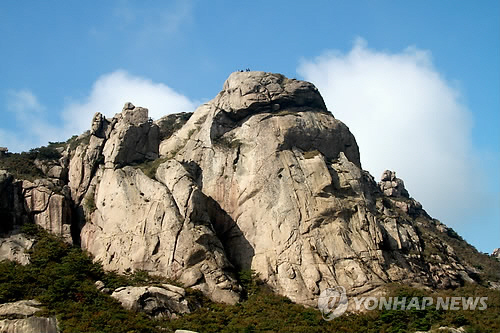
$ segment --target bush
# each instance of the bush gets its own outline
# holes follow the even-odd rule
[[[191,304],[198,304],[199,308],[176,319],[152,319],[143,314],[134,313],[123,309],[117,301],[96,289],[95,281],[102,280],[108,288],[114,289],[121,286],[172,282],[160,277],[151,276],[143,270],[121,275],[114,272],[105,272],[99,263],[94,263],[88,254],[76,247],[64,243],[58,238],[33,225],[26,225],[23,230],[38,239],[31,251],[31,264],[24,266],[8,261],[0,261],[0,303],[35,298],[41,301],[46,307],[44,315],[57,315],[62,332],[173,332],[177,329],[189,329],[200,332],[384,332],[412,332],[444,326],[455,327],[466,325],[467,332],[500,332],[500,292],[474,284],[455,289],[434,292],[393,284],[387,286],[388,296],[408,297],[443,296],[484,296],[488,297],[488,309],[483,311],[437,311],[432,306],[422,310],[401,311],[397,310],[372,311],[359,314],[347,314],[326,322],[318,310],[293,303],[287,298],[275,294],[259,280],[254,271],[246,270],[239,273],[239,280],[247,294],[247,299],[235,305],[220,304],[209,301],[200,291],[188,289],[185,296]]]

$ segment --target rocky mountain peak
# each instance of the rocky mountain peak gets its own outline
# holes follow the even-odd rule
[[[215,104],[222,110],[228,113],[233,120],[239,120],[247,116],[252,113],[263,112],[275,112],[280,110],[302,108],[303,110],[314,109],[326,111],[326,107],[322,97],[315,86],[311,83],[294,79],[289,79],[282,75],[273,73],[253,71],[254,72],[235,72],[230,75],[223,85],[223,89],[216,99]]]
[[[381,190],[386,196],[395,197],[403,197],[408,198],[410,197],[408,192],[405,188],[404,183],[402,179],[396,177],[396,171],[385,170],[381,177],[381,181],[379,182],[379,186]]]
[[[96,112],[89,131],[67,146],[61,158],[49,163],[59,165],[65,172],[57,182],[63,189],[61,194],[51,192],[48,182],[15,182],[10,175],[0,172],[0,197],[4,198],[2,216],[12,216],[21,223],[30,220],[79,244],[107,269],[121,272],[140,269],[181,281],[185,286],[200,290],[213,300],[230,303],[238,302],[240,289],[236,277],[237,270],[254,270],[272,289],[298,303],[314,305],[321,291],[339,285],[344,286],[349,294],[376,292],[389,282],[401,282],[435,287],[454,287],[478,277],[473,264],[458,254],[463,242],[450,229],[428,216],[419,203],[410,197],[401,179],[392,171],[385,171],[379,184],[362,168],[357,143],[349,128],[328,111],[318,90],[310,83],[267,72],[236,72],[229,76],[218,95],[189,114],[168,115],[154,122],[149,120],[147,109],[126,102],[122,112],[109,119]]]

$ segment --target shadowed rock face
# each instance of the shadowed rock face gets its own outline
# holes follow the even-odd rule
[[[427,215],[418,202],[412,199],[394,172],[386,170],[379,185],[361,166],[358,146],[348,127],[329,113],[318,90],[310,83],[286,78],[282,75],[263,72],[239,72],[231,74],[218,95],[193,113],[165,117],[153,123],[149,120],[147,110],[127,103],[121,113],[109,120],[97,113],[92,122],[91,131],[78,139],[86,142],[64,152],[61,166],[67,168],[68,182],[63,197],[72,201],[71,219],[73,236],[107,269],[121,271],[141,269],[179,280],[187,287],[199,289],[215,301],[234,303],[239,299],[239,287],[234,276],[237,270],[252,269],[277,292],[303,304],[314,305],[321,290],[339,285],[344,286],[350,295],[372,292],[389,281],[404,281],[436,287],[451,287],[470,280],[471,267],[455,255],[454,248],[435,235],[448,232],[447,228]],[[25,185],[26,210],[33,212],[51,202],[51,210],[37,218],[38,223],[53,232],[65,235],[64,220],[45,216],[64,216],[64,202],[38,188]],[[5,175],[0,180],[0,190],[12,186],[12,179]],[[433,231],[432,235],[424,235],[423,229]]]
[[[371,176],[361,169],[358,147],[354,138],[347,127],[326,110],[323,100],[315,87],[310,83],[287,79],[280,75],[262,72],[232,73],[216,98],[198,108],[184,127],[160,144],[160,155],[184,163],[195,163],[201,171],[198,182],[203,193],[217,202],[233,223],[215,229],[232,264],[239,268],[254,269],[273,289],[297,302],[313,305],[320,291],[341,284],[351,293],[364,293],[388,282],[405,280],[427,284],[455,284],[460,280],[453,271],[466,269],[457,262],[452,273],[438,266],[433,274],[429,273],[418,257],[422,250],[422,241],[411,218],[394,211],[405,205],[406,213],[425,214],[417,202],[409,198],[400,179],[391,178],[398,190],[391,191],[394,201],[385,197]],[[449,256],[450,261],[457,261]]]

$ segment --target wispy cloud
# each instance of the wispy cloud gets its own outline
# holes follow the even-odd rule
[[[157,119],[167,114],[195,110],[196,103],[162,83],[156,83],[148,79],[130,74],[122,69],[114,72],[103,75],[97,79],[91,88],[87,97],[81,100],[74,100],[68,103],[59,114],[54,112],[50,117],[58,117],[63,120],[59,125],[52,119],[46,118],[46,109],[38,100],[34,93],[28,90],[8,91],[7,110],[14,113],[19,130],[0,129],[0,146],[6,146],[12,151],[23,151],[46,144],[50,141],[64,141],[73,135],[77,135],[89,129],[91,120],[95,112],[100,112],[109,118],[121,111],[125,102],[131,102],[137,106],[149,108],[149,114],[153,119]]]
[[[42,112],[44,108],[42,106],[39,102],[37,98],[31,91],[27,90],[8,90],[7,93],[7,110],[16,114],[17,117],[23,117],[28,114],[33,112],[38,113]]]
[[[39,102],[37,97],[29,90],[25,89],[23,90],[11,90],[7,91],[7,101],[6,110],[14,115],[15,125],[16,130],[6,129],[0,129],[0,138],[2,145],[6,146],[12,151],[29,150],[27,149],[46,144],[50,137],[54,132],[54,128],[46,118],[46,108]]]
[[[157,6],[151,6],[145,7],[141,4],[137,5],[128,1],[122,1],[113,9],[113,15],[119,23],[118,28],[125,30],[131,30],[134,36],[140,39],[155,40],[172,37],[178,35],[182,30],[182,28],[192,22],[193,18],[193,2],[190,0],[177,0],[169,2],[166,6],[164,2]]]
[[[80,133],[89,128],[91,120],[95,112],[100,112],[111,118],[115,113],[120,112],[125,102],[131,101],[134,105],[149,108],[149,114],[153,119],[157,119],[167,114],[172,113],[188,111],[193,111],[195,108],[195,103],[189,100],[188,98],[162,83],[156,83],[148,79],[142,77],[134,76],[123,70],[117,71],[103,75],[96,80],[88,96],[83,100],[70,103],[64,108],[62,115],[65,122],[65,131],[69,133],[76,134]]]
[[[358,40],[348,53],[333,51],[311,60],[304,60],[298,69],[298,73],[318,87],[333,114],[348,125],[355,136],[359,145],[363,167],[372,173],[377,179],[384,169],[393,169],[404,180],[412,196],[421,201],[429,212],[451,224],[462,222],[476,209],[488,202],[487,196],[480,188],[480,167],[478,159],[473,150],[471,136],[472,118],[470,113],[462,102],[460,92],[437,71],[433,66],[430,52],[411,47],[399,53],[382,52],[369,49],[363,40]]]

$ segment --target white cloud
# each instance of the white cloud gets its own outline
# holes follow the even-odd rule
[[[40,104],[37,98],[31,91],[27,90],[18,90],[20,91],[12,90],[7,91],[7,108],[10,112],[14,112],[19,119],[34,112],[39,114],[44,108]]]
[[[50,141],[65,141],[73,135],[79,135],[90,128],[91,120],[95,112],[100,112],[109,118],[121,111],[125,102],[131,102],[135,105],[148,108],[150,117],[157,119],[167,114],[188,111],[194,111],[196,105],[186,97],[162,83],[156,83],[148,79],[132,75],[123,70],[119,70],[99,77],[93,85],[85,100],[69,102],[60,114],[53,113],[49,116],[44,106],[40,104],[35,95],[30,90],[9,91],[7,95],[7,110],[15,114],[17,123],[15,127],[21,129],[15,131],[11,129],[0,129],[0,142],[12,151],[23,151],[46,144]],[[54,119],[59,117],[64,121],[58,125]]]
[[[54,127],[46,119],[46,108],[40,103],[35,95],[29,90],[11,90],[7,91],[7,111],[14,115],[15,124],[11,124],[10,129],[0,129],[0,141],[2,145],[7,147],[12,151],[17,151],[28,150],[34,147],[47,144],[54,132]],[[14,131],[12,128],[16,128]]]
[[[140,42],[149,41],[156,41],[176,36],[181,32],[183,28],[191,23],[193,19],[193,2],[190,0],[177,0],[167,3],[163,3],[159,6],[145,7],[141,4],[139,5],[124,0],[113,9],[113,16],[118,20],[120,29],[125,30],[131,30],[129,36],[132,35]]]
[[[316,85],[322,94],[328,107],[336,117],[347,124],[355,136],[360,149],[362,166],[378,179],[385,169],[396,170],[398,177],[403,179],[410,194],[422,203],[429,213],[452,225],[464,220],[474,209],[486,202],[479,186],[481,175],[477,159],[472,149],[471,140],[472,117],[463,103],[459,92],[433,67],[430,53],[411,47],[399,53],[382,52],[369,49],[363,40],[358,40],[349,53],[329,52],[313,60],[304,60],[298,68],[298,73]]]
[[[136,106],[140,106],[148,108],[150,117],[157,119],[167,114],[194,110],[196,105],[186,97],[162,83],[156,83],[148,79],[132,75],[122,70],[103,75],[94,83],[89,95],[84,101],[70,103],[63,111],[63,118],[65,121],[65,130],[69,135],[77,134],[89,129],[91,120],[95,112],[100,112],[109,118],[121,111],[125,102],[131,102]]]

